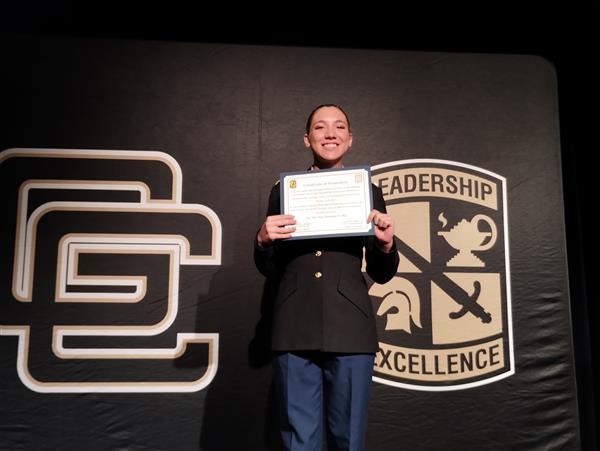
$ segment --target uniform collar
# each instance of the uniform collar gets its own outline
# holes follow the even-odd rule
[[[308,171],[317,171],[321,169],[317,167],[317,166],[313,164],[308,169]],[[342,165],[338,168],[335,169],[340,169],[344,168],[344,165]]]

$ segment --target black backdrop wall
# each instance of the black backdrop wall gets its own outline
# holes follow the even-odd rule
[[[503,369],[457,384],[448,380],[433,385],[374,383],[367,449],[578,449],[579,427],[572,349],[562,203],[556,85],[554,68],[541,58],[525,56],[295,48],[12,36],[2,43],[7,68],[0,79],[5,103],[0,148],[6,149],[1,158],[4,212],[2,267],[2,432],[2,448],[264,449],[274,445],[269,402],[270,367],[255,364],[247,352],[260,317],[263,282],[251,260],[251,239],[263,216],[269,189],[282,170],[303,170],[311,160],[301,141],[304,119],[314,105],[325,102],[341,103],[349,112],[356,138],[348,162],[404,169],[408,159],[432,172],[453,169],[494,181],[498,198],[494,215],[502,247],[488,271],[500,281],[494,298],[503,317],[494,334],[502,342]],[[20,223],[33,224],[20,235],[31,236],[32,264],[16,259]],[[102,302],[55,302],[59,285],[67,292],[88,291]],[[189,333],[194,344],[178,356],[177,333]],[[19,210],[20,188],[27,180],[31,195]],[[481,211],[459,209],[454,218],[470,218]],[[138,280],[141,289],[131,279],[120,289],[116,275]],[[64,350],[54,335],[65,329]],[[423,191],[412,200],[434,202]],[[122,152],[74,151],[68,149],[102,149]],[[110,325],[123,328],[112,335],[105,332]],[[175,235],[185,237],[189,243],[164,238]],[[115,245],[114,234],[126,237]],[[110,234],[112,241],[98,239]]]

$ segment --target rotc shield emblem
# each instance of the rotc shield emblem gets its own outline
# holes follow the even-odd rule
[[[420,159],[386,163],[372,167],[372,181],[382,189],[388,213],[395,219],[395,239],[400,258],[398,272],[392,280],[383,285],[372,283],[369,292],[374,303],[380,347],[375,360],[374,381],[388,385],[419,390],[439,391],[464,389],[493,382],[514,373],[506,194],[506,179],[487,170],[453,161]]]

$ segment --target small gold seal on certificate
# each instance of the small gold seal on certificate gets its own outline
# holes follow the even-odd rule
[[[296,188],[297,184],[296,180],[295,179],[291,179],[289,183],[289,185],[291,189]]]

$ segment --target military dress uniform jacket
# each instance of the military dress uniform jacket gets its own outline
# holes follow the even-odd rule
[[[386,283],[396,274],[399,259],[395,244],[390,253],[382,252],[376,245],[374,236],[349,237],[293,240],[275,240],[271,246],[261,248],[255,243],[254,257],[257,268],[276,285],[273,313],[271,347],[273,351],[319,350],[326,352],[355,353],[375,353],[378,349],[375,317],[366,282],[361,271],[364,249],[366,260],[366,271],[375,282]],[[280,186],[276,183],[270,194],[267,216],[280,213]],[[381,190],[373,184],[373,207],[382,212],[386,211]]]

